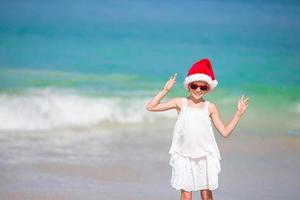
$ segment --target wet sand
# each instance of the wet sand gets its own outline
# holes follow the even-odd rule
[[[92,131],[88,133],[56,133],[50,137],[45,134],[37,136],[18,138],[19,146],[8,146],[14,144],[13,139],[6,139],[6,147],[17,148],[9,153],[3,152],[3,147],[0,154],[2,158],[0,164],[1,173],[0,184],[0,199],[124,199],[129,200],[142,199],[146,200],[179,199],[179,193],[169,185],[171,172],[168,152],[172,137],[170,129],[148,129],[150,131],[144,134],[141,129],[133,129],[104,134],[99,131]],[[235,131],[228,140],[215,133],[221,154],[221,166],[222,170],[219,177],[219,188],[213,192],[214,199],[230,200],[235,199],[262,199],[266,200],[283,199],[297,199],[300,194],[299,190],[300,186],[300,161],[299,157],[300,149],[300,137],[275,134],[271,136],[266,134],[251,134],[240,131]],[[60,143],[52,138],[60,136]],[[199,198],[199,194],[194,192],[194,197]],[[17,133],[14,137],[18,137]]]

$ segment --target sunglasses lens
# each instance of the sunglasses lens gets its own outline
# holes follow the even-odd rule
[[[207,85],[201,85],[200,88],[202,91],[207,91],[208,89]]]
[[[191,83],[190,88],[194,90],[198,88],[198,85],[194,84],[192,84]]]

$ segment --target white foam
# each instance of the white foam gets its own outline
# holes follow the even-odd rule
[[[154,114],[146,111],[145,106],[149,98],[132,98],[104,97],[95,97],[83,96],[75,93],[65,92],[60,92],[44,89],[46,90],[38,90],[30,91],[22,95],[0,95],[0,130],[4,130],[8,131],[13,130],[45,130],[57,128],[76,127],[89,127],[98,125],[102,123],[109,122],[120,124],[129,124],[144,123],[154,121],[158,117],[172,118],[177,116],[174,112],[165,112]]]
[[[296,103],[290,107],[290,111],[297,114],[300,114],[300,102],[298,102]]]

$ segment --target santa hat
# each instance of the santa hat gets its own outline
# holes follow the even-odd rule
[[[218,82],[215,78],[211,63],[209,59],[207,58],[205,58],[193,64],[189,71],[188,70],[187,76],[184,81],[184,86],[188,91],[188,86],[191,82],[198,81],[204,81],[208,83],[210,87],[211,91],[212,90],[217,86]]]

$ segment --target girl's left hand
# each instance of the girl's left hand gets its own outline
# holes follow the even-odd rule
[[[238,103],[238,104],[237,108],[239,113],[242,115],[243,114],[244,114],[248,106],[248,103],[249,97],[245,97],[243,94]]]

